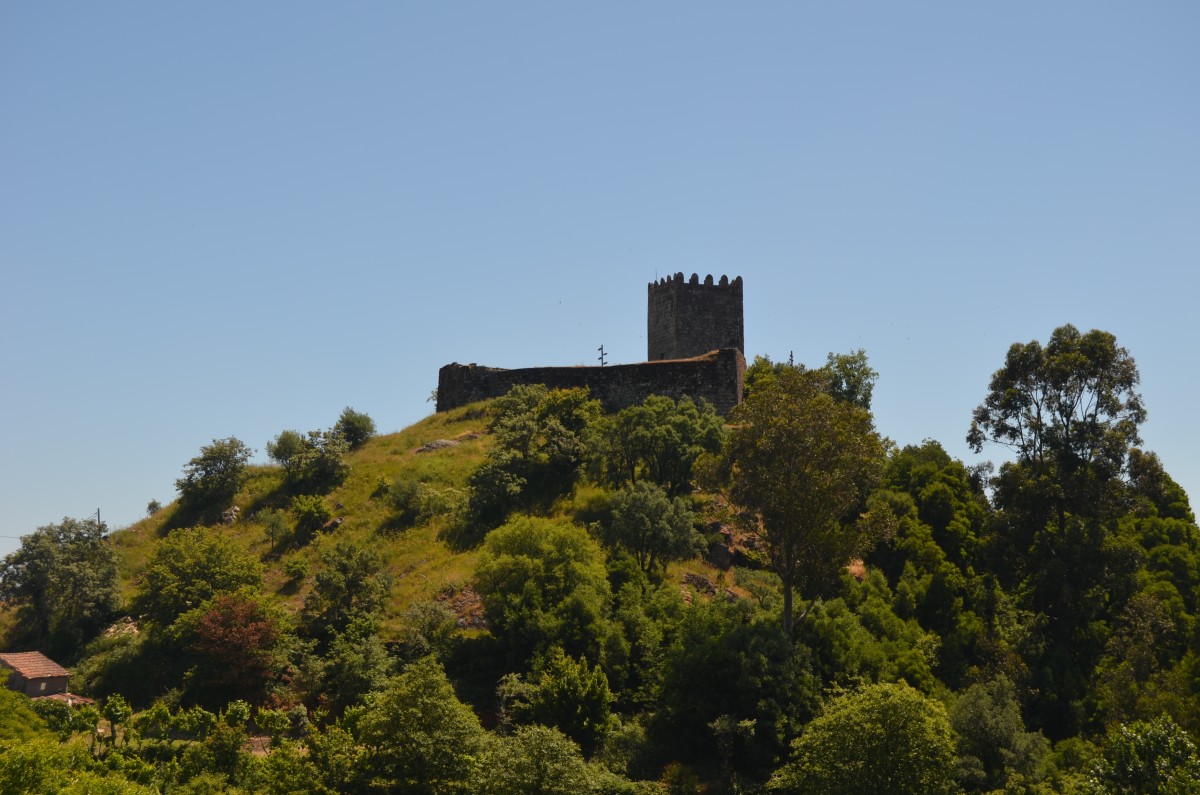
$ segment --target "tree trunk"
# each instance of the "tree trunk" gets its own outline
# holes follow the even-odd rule
[[[790,577],[783,580],[783,628],[786,636],[790,641],[793,635],[792,631],[793,627],[793,589]]]

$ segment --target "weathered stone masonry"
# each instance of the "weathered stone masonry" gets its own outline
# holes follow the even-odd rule
[[[743,283],[740,276],[730,282],[723,275],[717,285],[710,274],[702,284],[695,273],[686,284],[682,272],[648,285],[648,361],[689,358],[702,355],[714,350],[730,348],[744,352]]]
[[[552,367],[505,369],[453,363],[442,367],[439,373],[437,411],[445,411],[472,402],[505,394],[514,385],[544,384],[553,388],[587,387],[608,412],[640,403],[651,394],[665,395],[676,400],[684,396],[707,399],[722,416],[741,401],[745,362],[740,350],[724,349],[696,358],[599,367]]]
[[[702,284],[695,273],[686,284],[682,272],[648,285],[648,362],[606,366],[547,367],[508,369],[453,363],[440,368],[436,411],[444,411],[477,401],[502,395],[516,385],[544,384],[552,388],[587,387],[609,412],[641,403],[648,395],[659,394],[676,400],[684,396],[707,399],[722,416],[741,401],[746,364],[743,349],[742,278],[730,281],[723,275],[717,285],[709,275]]]

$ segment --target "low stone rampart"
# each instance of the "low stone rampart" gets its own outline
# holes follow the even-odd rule
[[[508,369],[454,363],[443,366],[439,372],[436,411],[446,411],[469,403],[502,395],[516,385],[543,384],[551,388],[587,387],[608,412],[640,403],[651,394],[664,395],[676,400],[684,396],[707,399],[721,415],[725,415],[741,401],[746,362],[741,352],[734,349],[722,349],[697,357],[608,366],[547,367]]]

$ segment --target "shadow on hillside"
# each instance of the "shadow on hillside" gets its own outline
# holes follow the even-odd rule
[[[438,532],[438,539],[445,543],[450,550],[456,553],[466,552],[478,546],[491,528],[468,521],[450,523]]]

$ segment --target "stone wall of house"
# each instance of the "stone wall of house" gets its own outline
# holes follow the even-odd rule
[[[553,388],[587,387],[608,412],[640,403],[651,394],[664,395],[676,400],[684,396],[707,399],[721,415],[725,415],[741,401],[746,362],[740,349],[727,348],[691,358],[607,366],[548,367],[508,369],[453,363],[440,368],[437,397],[437,411],[445,411],[473,402],[502,395],[515,385],[543,384]],[[740,277],[737,281],[740,296]]]
[[[27,679],[18,672],[14,672],[0,665],[0,679],[9,674],[7,685],[11,689],[31,697],[36,697],[67,692],[68,677],[62,676],[37,677]]]

